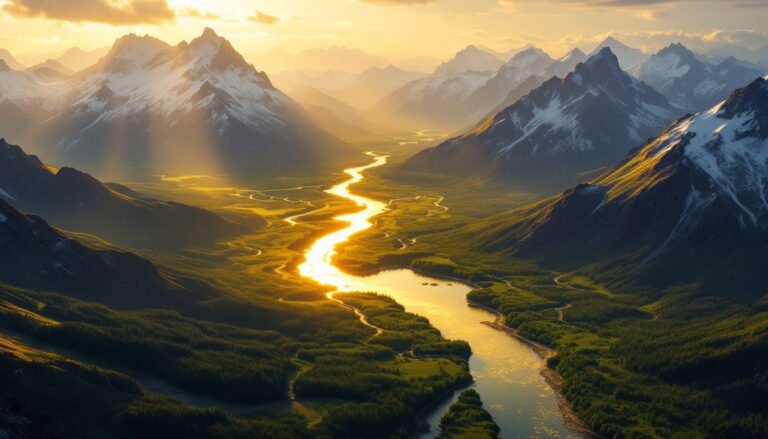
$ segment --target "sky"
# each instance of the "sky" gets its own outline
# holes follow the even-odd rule
[[[110,45],[114,39],[127,33],[150,34],[173,44],[196,37],[207,25],[228,39],[254,64],[268,64],[276,49],[292,54],[314,48],[343,47],[362,50],[379,58],[395,62],[421,56],[443,59],[471,43],[503,52],[529,44],[539,46],[553,56],[561,55],[576,46],[588,51],[608,35],[651,53],[672,42],[681,42],[698,51],[731,44],[757,48],[768,45],[768,0],[339,0],[0,0],[0,46],[27,62],[42,60],[74,46],[89,50]]]

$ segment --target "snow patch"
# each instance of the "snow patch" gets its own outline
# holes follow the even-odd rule
[[[706,112],[698,114],[682,122],[660,139],[658,150],[653,156],[663,155],[682,142],[686,140],[684,157],[708,176],[717,190],[730,198],[754,226],[758,226],[758,220],[761,214],[768,213],[768,202],[766,198],[768,174],[768,143],[763,139],[740,135],[754,124],[754,113],[748,112],[737,115],[730,120],[721,118],[721,104]]]
[[[523,135],[500,150],[500,154],[508,152],[533,133],[541,126],[546,125],[552,130],[575,129],[578,124],[575,116],[566,114],[558,96],[549,102],[547,107],[542,109],[537,107],[533,109],[534,117],[525,126]],[[533,151],[535,153],[538,146],[537,144]],[[579,145],[582,150],[584,145]]]
[[[16,199],[7,192],[0,187],[0,196],[7,198],[11,200],[15,200]]]

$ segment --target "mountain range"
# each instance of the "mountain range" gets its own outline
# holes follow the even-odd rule
[[[402,166],[409,170],[471,176],[483,176],[539,190],[550,190],[565,186],[579,179],[582,173],[601,167],[612,165],[634,147],[666,126],[677,116],[678,111],[661,95],[649,86],[635,79],[620,68],[617,58],[607,46],[562,78],[554,77],[469,132],[422,151],[411,158]]]
[[[208,28],[196,39],[173,46],[151,37],[125,36],[117,40],[108,53],[95,65],[63,81],[52,83],[38,82],[21,72],[9,71],[0,74],[0,90],[5,98],[0,106],[0,128],[9,138],[37,147],[35,151],[48,160],[114,176],[145,176],[150,173],[169,172],[223,171],[241,173],[280,165],[354,159],[359,154],[347,145],[312,124],[302,108],[272,85],[268,77],[246,62],[230,43]]]
[[[653,87],[668,98],[673,104],[690,112],[695,112],[712,106],[726,98],[731,91],[749,82],[765,72],[732,57],[727,58],[715,64],[705,57],[694,53],[681,44],[672,44],[652,56],[632,71],[637,78]]]
[[[38,216],[21,213],[0,197],[0,242],[6,251],[0,252],[0,282],[21,287],[63,292],[80,299],[118,306],[132,306],[138,303],[150,304],[167,303],[176,293],[177,288],[163,278],[152,263],[134,254],[111,248],[94,248],[67,237]]]
[[[716,279],[719,285],[749,285],[750,291],[762,294],[768,285],[763,256],[768,250],[768,197],[768,79],[758,78],[709,110],[681,118],[598,177],[537,205],[522,209],[501,220],[497,218],[481,240],[484,250],[502,250],[538,259],[564,268],[600,262],[608,272],[623,266],[622,276],[634,275],[654,284],[708,280]]]
[[[43,163],[35,156],[25,154],[20,147],[6,143],[4,139],[0,139],[0,196],[17,208],[43,217],[57,226],[70,231],[93,234],[111,242],[138,247],[161,247],[209,244],[223,238],[243,233],[250,228],[263,224],[258,216],[248,227],[231,222],[207,210],[174,202],[157,200],[142,196],[124,187],[108,187],[89,175],[69,167],[57,169]]]

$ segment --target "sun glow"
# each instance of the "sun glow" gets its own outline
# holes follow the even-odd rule
[[[374,157],[374,162],[361,167],[346,169],[345,173],[349,174],[351,178],[333,187],[325,192],[353,201],[363,209],[353,214],[341,215],[333,219],[348,222],[349,226],[341,230],[325,236],[317,240],[305,253],[306,261],[297,268],[302,276],[314,279],[322,284],[336,287],[338,291],[354,291],[354,287],[349,282],[349,277],[343,274],[339,269],[332,265],[332,258],[336,253],[335,249],[337,245],[348,240],[350,236],[370,228],[373,224],[368,220],[388,210],[386,204],[381,202],[350,194],[349,186],[362,180],[362,172],[368,169],[384,165],[389,157],[369,152],[368,155]]]

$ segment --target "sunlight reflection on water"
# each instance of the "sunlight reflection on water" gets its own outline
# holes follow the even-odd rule
[[[539,373],[546,364],[534,351],[520,341],[479,323],[494,320],[495,316],[485,310],[469,307],[466,300],[470,287],[453,281],[449,283],[436,279],[423,276],[406,269],[388,270],[366,277],[347,275],[331,264],[336,245],[347,240],[350,236],[371,227],[369,219],[386,211],[387,204],[348,193],[349,186],[362,180],[364,170],[386,164],[387,157],[369,153],[375,160],[369,165],[344,171],[352,177],[326,192],[355,201],[363,210],[336,218],[350,223],[348,227],[318,239],[306,252],[306,261],[298,267],[300,273],[321,283],[335,287],[340,291],[368,291],[388,295],[403,305],[407,311],[424,316],[449,339],[460,339],[469,342],[473,352],[469,366],[475,381],[474,386],[479,392],[485,405],[501,428],[501,435],[505,438],[581,438],[581,435],[566,428],[557,406],[555,394]],[[427,418],[432,430],[422,437],[430,438],[436,436],[438,422],[452,401],[447,401]],[[422,285],[426,282],[438,286]]]

